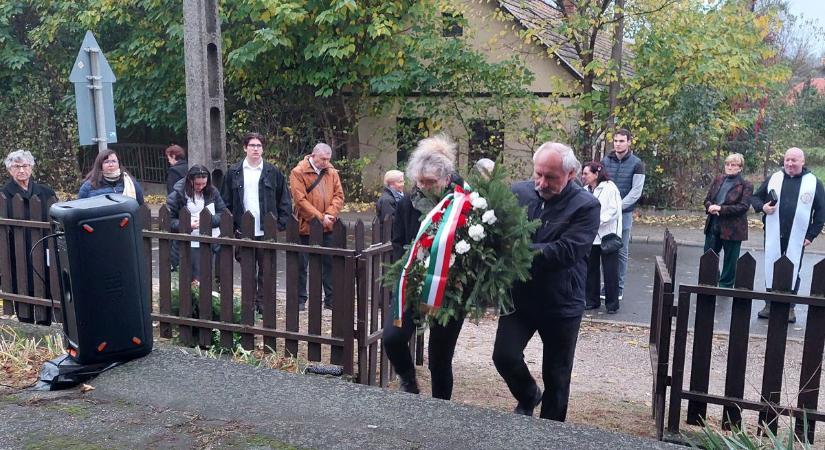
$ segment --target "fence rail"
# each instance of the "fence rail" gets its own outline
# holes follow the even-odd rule
[[[813,443],[817,421],[825,421],[825,411],[817,410],[822,373],[823,351],[825,347],[825,259],[814,266],[810,296],[792,294],[793,263],[784,255],[774,264],[773,292],[753,291],[757,260],[747,252],[739,258],[734,288],[717,288],[719,257],[712,251],[706,252],[700,259],[698,284],[682,284],[676,289],[674,281],[676,245],[667,231],[662,256],[656,259],[651,322],[650,350],[653,373],[653,414],[659,439],[663,439],[666,416],[668,433],[679,434],[683,404],[687,401],[686,424],[701,425],[707,420],[707,404],[722,405],[722,428],[743,427],[742,411],[758,412],[758,423],[776,434],[780,415],[793,417],[796,436]],[[759,401],[744,399],[751,332],[750,327],[753,300],[771,301],[770,314],[764,352]],[[718,297],[730,297],[730,325],[724,375],[724,393],[710,393],[711,358],[713,349],[714,325],[718,314],[727,313],[727,308],[717,302]],[[789,311],[792,304],[809,305],[801,364],[798,368],[785,366]],[[783,403],[781,396],[784,372],[788,370],[799,370],[799,381],[796,405]],[[693,330],[692,349],[687,360],[689,327]],[[689,384],[685,388],[686,366],[690,364]],[[693,320],[691,328],[691,310],[694,304]],[[667,400],[667,387],[671,394]]]
[[[254,238],[254,218],[247,212],[242,219],[241,235],[236,237],[231,214],[227,210],[221,215],[219,233],[213,237],[211,225],[212,215],[207,209],[201,213],[199,235],[191,235],[189,211],[183,207],[180,212],[180,229],[178,233],[171,232],[172,219],[165,206],[161,207],[155,221],[145,204],[137,213],[143,226],[144,255],[153,307],[152,319],[158,322],[159,337],[177,339],[182,345],[233,348],[236,341],[245,349],[284,353],[309,361],[338,365],[359,383],[387,385],[390,372],[381,344],[384,311],[389,311],[389,292],[380,283],[385,264],[390,261],[392,249],[389,239],[390,222],[372,222],[372,234],[368,236],[364,222],[358,221],[352,227],[337,221],[331,234],[332,246],[323,247],[323,227],[316,221],[312,224],[308,245],[301,244],[296,221],[291,217],[284,232],[278,231],[275,217],[270,214],[263,219],[264,237]],[[42,206],[35,196],[27,209],[23,198],[7,199],[0,193],[0,294],[4,314],[16,313],[22,321],[44,321],[52,304],[59,309],[61,298],[55,265],[45,265],[46,250],[39,248],[29,257],[31,244],[48,233],[49,223],[27,217],[45,218],[43,213],[55,199],[51,199]],[[331,258],[334,299],[329,314],[322,307],[322,258]],[[308,256],[308,283],[306,312],[299,311],[298,273],[301,253]],[[177,282],[171,270],[173,244],[181,249]],[[27,267],[49,275],[28,285]],[[190,283],[195,265],[201,270],[195,284]],[[54,258],[53,240],[47,240],[49,257]],[[260,283],[256,282],[257,264],[261,272]],[[7,209],[9,203],[13,206],[11,215]]]

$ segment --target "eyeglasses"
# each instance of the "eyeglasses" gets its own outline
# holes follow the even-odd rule
[[[28,170],[33,166],[29,164],[14,164],[10,166],[11,171],[12,170],[19,171],[24,169]]]
[[[117,164],[120,162],[117,160],[105,160],[101,163],[104,164]]]
[[[261,148],[264,146],[261,144],[247,144],[246,148],[247,147],[252,148]]]

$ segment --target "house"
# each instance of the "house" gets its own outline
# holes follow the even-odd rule
[[[581,73],[576,68],[581,66],[575,51],[564,37],[545,24],[563,19],[561,11],[541,0],[504,0],[476,1],[468,0],[464,5],[465,30],[445,26],[444,39],[466,39],[472,48],[484,55],[491,62],[498,62],[511,57],[514,52],[519,52],[525,65],[535,76],[529,89],[542,105],[570,105],[580,90]],[[440,129],[455,139],[459,145],[458,169],[463,173],[480,157],[496,158],[502,152],[507,166],[516,177],[527,177],[531,169],[530,161],[533,151],[542,143],[524,138],[524,134],[512,131],[529,127],[532,120],[528,114],[522,114],[515,123],[502,124],[492,113],[486,117],[464,123],[452,123],[440,124]],[[432,126],[426,117],[404,116],[397,109],[385,115],[361,118],[357,131],[360,156],[368,158],[370,162],[364,171],[364,187],[380,187],[382,174],[387,170],[402,167],[420,134],[426,136]],[[610,39],[604,33],[595,46],[596,57],[605,60],[610,59]],[[520,29],[536,30],[536,40],[527,44],[519,34]],[[572,119],[567,119],[568,133],[573,127]],[[403,131],[413,129],[412,135]],[[559,131],[559,139],[566,133]]]

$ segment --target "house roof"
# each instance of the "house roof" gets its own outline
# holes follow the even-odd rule
[[[499,6],[512,15],[520,25],[529,30],[536,30],[536,36],[542,44],[551,49],[557,58],[578,78],[582,78],[581,71],[582,65],[574,47],[567,37],[557,31],[564,18],[563,13],[554,6],[550,5],[543,0],[498,0]],[[594,48],[595,58],[602,61],[608,61],[611,55],[612,43],[609,33],[602,32],[598,35]],[[633,71],[627,62],[633,54],[625,45],[622,72],[623,76],[633,76]]]

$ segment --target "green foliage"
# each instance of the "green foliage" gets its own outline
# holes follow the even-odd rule
[[[75,145],[77,133],[73,112],[64,102],[51,96],[48,88],[42,79],[31,77],[26,83],[9,87],[4,92],[8,101],[0,102],[0,138],[7,152],[19,149],[28,150],[33,154],[36,162],[32,179],[49,185],[59,191],[75,192],[78,187],[77,181],[78,173],[75,151]],[[7,178],[7,172],[3,169],[0,173],[0,182]]]
[[[413,312],[416,323],[423,324],[431,319],[443,325],[453,318],[470,317],[472,321],[481,318],[489,308],[503,312],[513,311],[509,290],[516,280],[526,281],[529,277],[534,253],[530,248],[532,234],[538,227],[539,221],[530,221],[505,180],[505,174],[500,159],[489,179],[474,172],[468,178],[468,182],[476,193],[487,201],[488,209],[475,209],[469,213],[466,226],[457,229],[454,239],[454,246],[462,240],[471,244],[471,249],[462,255],[454,250],[455,260],[449,271],[449,276],[441,308],[424,313],[420,306],[422,302],[422,287],[426,273],[426,265],[415,258],[407,279],[407,314]],[[392,290],[399,284],[402,270],[413,248],[409,245],[404,256],[387,268],[382,283]],[[469,238],[468,229],[471,225],[481,224],[482,212],[493,210],[497,219],[494,224],[484,225],[486,236],[479,241]],[[435,234],[439,227],[439,223],[432,223],[426,234]]]
[[[763,438],[735,426],[728,432],[721,431],[717,428],[705,423],[697,442],[689,438],[690,447],[695,449],[720,450],[736,449],[747,450],[788,450],[797,449],[808,450],[813,448],[812,444],[807,441],[808,422],[806,417],[803,424],[803,432],[804,440],[798,439],[794,433],[794,428],[791,421],[783,421],[780,433],[775,434],[766,426],[761,427],[765,434]]]

